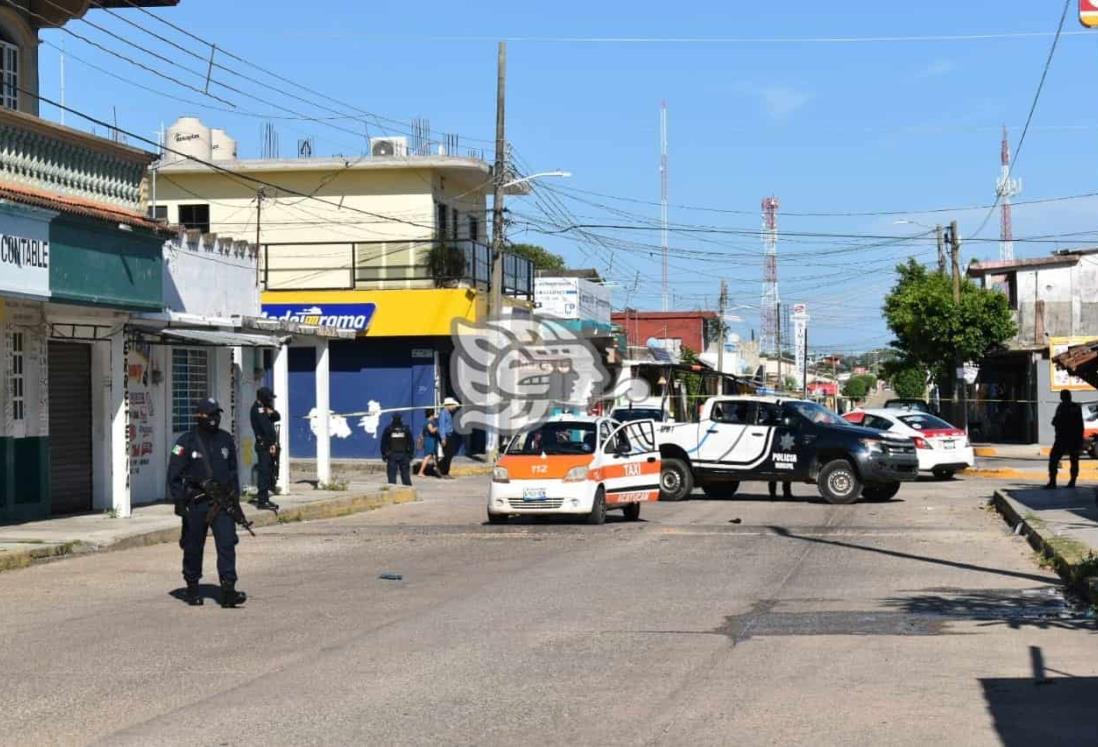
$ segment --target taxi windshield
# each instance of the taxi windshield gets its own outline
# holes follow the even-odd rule
[[[811,423],[821,424],[849,426],[851,424],[836,414],[818,404],[809,402],[789,402],[786,406]]]
[[[547,423],[533,430],[521,433],[514,437],[505,452],[510,455],[531,455],[594,454],[597,443],[595,423],[560,422],[558,423]]]

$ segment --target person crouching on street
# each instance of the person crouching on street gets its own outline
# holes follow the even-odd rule
[[[410,474],[411,461],[414,454],[414,440],[411,430],[404,423],[401,414],[394,414],[391,423],[384,429],[380,443],[382,459],[386,462],[387,479],[389,484],[396,484],[398,470],[403,485],[411,485]]]
[[[1057,488],[1057,474],[1062,457],[1068,455],[1070,462],[1070,479],[1067,488],[1075,488],[1079,470],[1079,453],[1083,447],[1084,439],[1084,421],[1080,405],[1072,401],[1071,391],[1061,390],[1061,402],[1057,409],[1052,422],[1055,432],[1055,438],[1050,454],[1048,467],[1049,473],[1049,481],[1044,488]]]

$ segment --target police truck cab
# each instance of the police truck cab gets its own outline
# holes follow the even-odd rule
[[[696,485],[710,497],[731,497],[742,481],[752,480],[815,483],[822,497],[832,504],[853,504],[860,496],[870,501],[887,501],[897,494],[902,482],[918,478],[918,460],[912,440],[853,425],[818,404],[806,400],[758,396],[721,396],[708,399],[701,408],[699,423],[657,424],[656,433],[661,459],[661,499],[676,501],[686,499]]]

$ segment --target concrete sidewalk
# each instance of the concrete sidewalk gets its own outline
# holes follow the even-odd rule
[[[1098,493],[1093,486],[1072,489],[1061,488],[1052,490],[1029,487],[1013,487],[996,490],[991,503],[1017,533],[1024,534],[1032,546],[1049,560],[1064,579],[1078,591],[1088,596],[1092,603],[1098,604]]]
[[[170,504],[153,504],[136,507],[129,519],[112,518],[109,514],[84,514],[0,527],[0,571],[24,567],[36,561],[83,553],[112,550],[179,541],[180,521]],[[354,481],[344,491],[324,491],[311,489],[307,484],[295,483],[293,493],[275,497],[281,508],[278,514],[259,510],[247,504],[243,505],[245,513],[256,527],[288,522],[331,518],[417,500],[414,488],[383,485],[375,481]]]
[[[354,480],[359,478],[385,474],[387,465],[380,459],[332,459],[332,473],[334,479],[347,479]],[[482,457],[462,456],[454,457],[451,467],[451,476],[458,477],[491,474],[493,466]],[[293,479],[315,479],[316,472],[315,459],[295,459],[290,462],[290,473]],[[418,470],[421,458],[417,457],[412,464],[413,473]]]
[[[993,479],[1027,481],[1042,485],[1048,480],[1047,457],[1032,456],[1027,458],[1007,457],[977,457],[975,466],[967,470],[962,474],[972,477]],[[1085,454],[1080,460],[1079,479],[1084,482],[1098,482],[1098,461]],[[1058,478],[1059,483],[1064,486],[1070,478],[1069,460],[1065,458],[1061,460]]]

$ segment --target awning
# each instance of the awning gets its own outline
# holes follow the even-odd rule
[[[263,347],[278,348],[285,336],[281,335],[269,335],[237,332],[233,331],[168,328],[157,330],[151,330],[135,327],[134,329],[144,340],[153,344],[237,347]]]
[[[1093,342],[1072,347],[1066,352],[1057,356],[1053,360],[1058,367],[1083,380],[1092,386],[1098,388],[1098,342]]]

